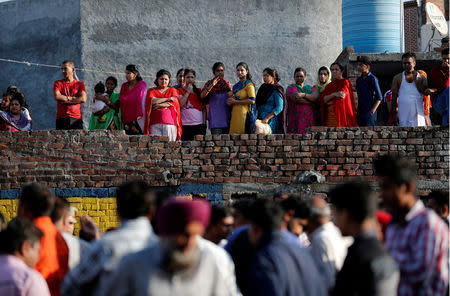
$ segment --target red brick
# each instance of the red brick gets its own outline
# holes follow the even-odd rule
[[[202,165],[201,170],[205,172],[210,172],[214,171],[214,166],[210,165],[208,166],[203,166]]]

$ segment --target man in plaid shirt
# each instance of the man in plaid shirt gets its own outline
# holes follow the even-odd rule
[[[385,239],[385,246],[398,265],[400,272],[400,279],[398,290],[398,296],[409,295],[446,295],[448,288],[448,271],[449,267],[448,254],[449,249],[448,240],[448,227],[433,211],[426,209],[423,203],[415,197],[416,186],[415,181],[416,175],[414,166],[410,161],[385,155],[378,158],[375,162],[375,169],[379,178],[379,182],[385,207],[392,213],[393,219],[387,229]]]

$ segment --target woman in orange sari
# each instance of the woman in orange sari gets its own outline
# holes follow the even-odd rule
[[[150,134],[155,135],[168,136],[170,141],[180,140],[182,132],[180,107],[178,99],[178,91],[174,88],[169,86],[171,76],[169,71],[162,69],[157,72],[155,83],[156,87],[148,89],[145,105],[146,112],[144,130],[144,134]]]
[[[343,77],[343,67],[338,63],[333,63],[330,68],[332,75],[332,82],[327,85],[321,95],[320,101],[322,125],[329,127],[352,127],[357,126],[355,101],[351,82]]]

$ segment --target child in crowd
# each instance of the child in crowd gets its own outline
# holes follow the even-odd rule
[[[102,110],[106,107],[106,106],[105,102],[101,99],[108,96],[105,92],[105,85],[101,82],[100,82],[95,85],[94,89],[95,95],[93,99],[94,103],[92,109],[92,111],[94,114]],[[102,115],[97,117],[98,122],[105,123],[107,118],[106,113]]]

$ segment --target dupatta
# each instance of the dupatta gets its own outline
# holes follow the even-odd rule
[[[320,100],[320,105],[322,125],[326,126],[325,125],[326,121],[326,116],[325,112],[326,106],[324,102],[324,97],[332,93],[340,91],[345,91],[345,99],[340,99],[332,98],[333,102],[336,119],[339,127],[357,127],[356,118],[356,110],[355,103],[352,86],[349,80],[344,78],[344,79],[335,80],[328,84],[325,88],[321,95]]]
[[[162,109],[169,108],[174,108],[176,115],[175,119],[177,130],[177,140],[181,140],[182,129],[181,118],[181,113],[178,98],[178,92],[175,88],[171,87],[163,94],[160,92],[158,88],[154,87],[149,89],[147,93],[145,105],[145,121],[143,135],[149,135],[149,128],[152,109],[152,102],[151,98],[154,97],[159,98],[163,98],[167,97],[168,98],[173,96],[177,98],[176,102],[170,102],[171,107],[166,107]]]
[[[204,104],[200,101],[200,98],[198,94],[193,91],[189,94],[188,100],[197,110],[202,111],[203,109]],[[187,92],[187,90],[182,87],[178,89],[179,94],[183,95],[184,96]]]
[[[21,113],[20,115],[20,119],[15,121],[14,116],[14,115],[8,112],[2,111],[0,109],[0,121],[5,121],[3,122],[7,124],[2,126],[5,130],[16,131],[27,131],[31,130],[31,125],[27,118]],[[9,128],[7,127],[10,126]]]
[[[256,97],[256,101],[255,104],[257,108],[260,106],[265,104],[267,100],[273,93],[275,91],[280,95],[283,100],[283,111],[277,116],[279,121],[282,128],[283,134],[286,134],[287,111],[287,102],[284,90],[282,86],[277,83],[275,84],[268,84],[264,83],[259,89]]]

